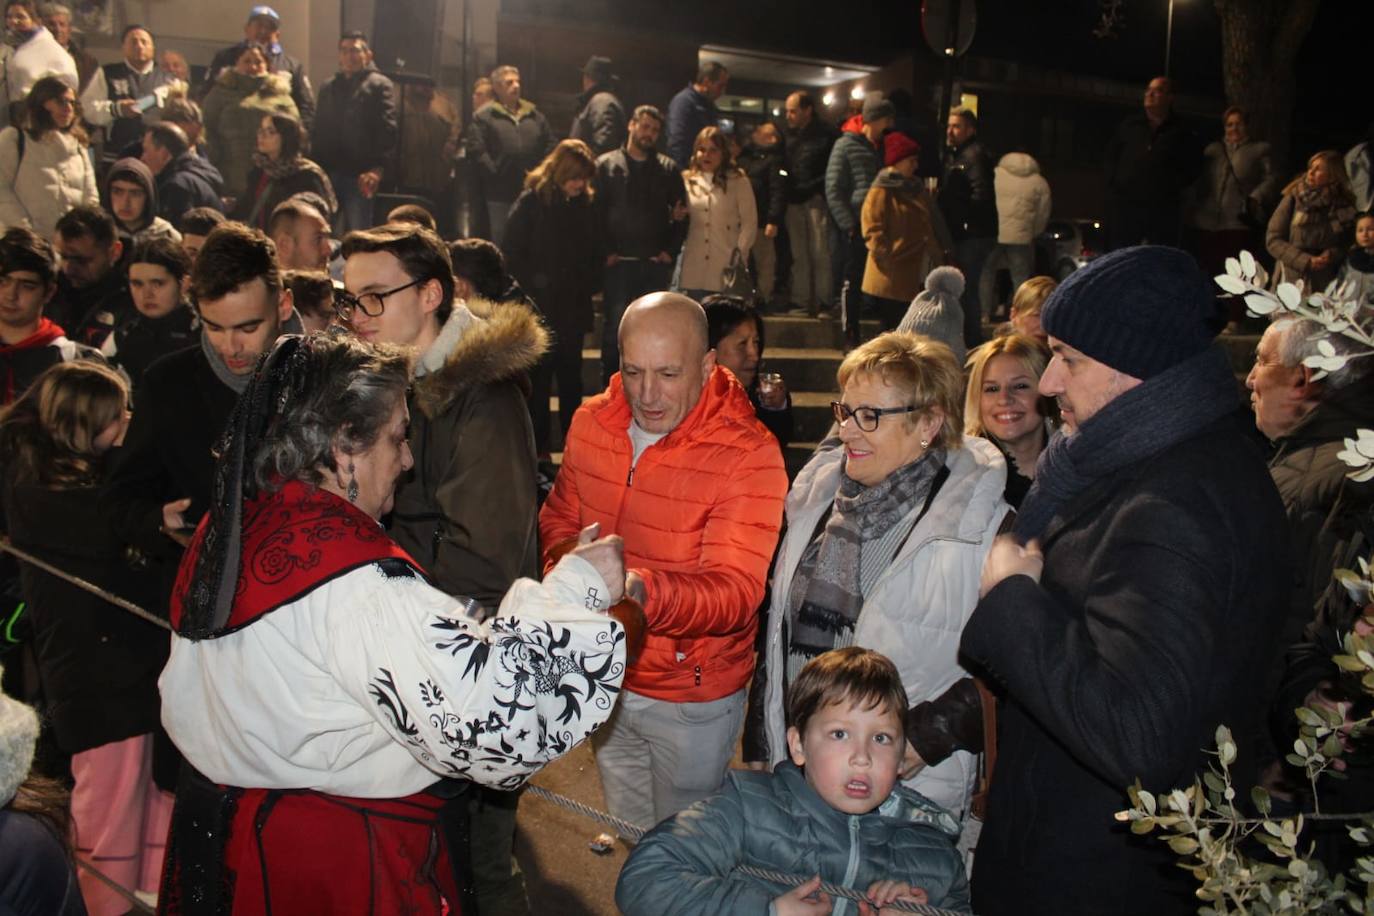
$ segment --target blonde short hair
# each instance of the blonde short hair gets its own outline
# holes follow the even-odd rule
[[[965,364],[969,373],[964,405],[964,431],[966,435],[991,438],[981,419],[981,390],[987,367],[995,357],[1005,355],[1018,359],[1029,374],[1038,381],[1048,364],[1051,355],[1046,346],[1033,338],[1018,333],[994,338],[971,351]],[[1042,417],[1052,417],[1055,413],[1052,400],[1039,395],[1036,408]]]
[[[895,331],[882,334],[851,351],[841,364],[837,373],[837,381],[841,391],[855,375],[872,376],[899,390],[908,405],[922,409],[903,416],[909,428],[914,428],[921,417],[934,407],[943,413],[943,421],[932,445],[947,448],[958,448],[962,442],[962,414],[963,376],[950,348],[945,344],[923,335]]]

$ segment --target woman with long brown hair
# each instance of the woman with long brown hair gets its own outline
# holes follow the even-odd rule
[[[735,166],[726,134],[717,126],[708,126],[700,131],[694,143],[690,166],[682,173],[687,194],[688,229],[682,252],[679,288],[698,301],[708,294],[722,291],[725,287],[724,272],[733,262],[746,263],[758,229],[757,209],[751,185],[744,172]]]
[[[502,244],[511,274],[535,303],[554,336],[553,349],[532,375],[531,408],[537,451],[542,455],[549,451],[549,384],[556,379],[560,401],[559,420],[564,435],[582,398],[582,339],[593,323],[592,296],[598,288],[604,260],[604,248],[592,202],[596,159],[584,141],[563,140],[526,177],[524,190],[511,209]]]
[[[79,123],[75,91],[64,81],[56,77],[44,77],[35,84],[25,101],[25,127],[10,126],[0,132],[0,225],[29,227],[45,239],[52,238],[58,219],[69,210],[80,205],[99,206],[99,194],[94,168],[87,149],[87,138]]]

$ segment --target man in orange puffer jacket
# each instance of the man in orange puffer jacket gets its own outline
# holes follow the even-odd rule
[[[674,293],[652,293],[630,304],[619,327],[621,369],[604,392],[581,405],[572,420],[560,473],[539,517],[544,551],[592,523],[624,539],[627,592],[643,602],[648,633],[642,653],[627,673],[618,710],[593,740],[609,811],[645,828],[715,792],[722,783],[742,722],[746,690],[752,674],[758,611],[778,533],[788,481],[777,442],[759,421],[744,389],[708,347],[706,315],[695,301]]]

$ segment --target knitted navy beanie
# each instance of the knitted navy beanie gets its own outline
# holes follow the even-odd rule
[[[1045,303],[1040,318],[1045,332],[1097,361],[1139,379],[1147,379],[1209,348],[1215,335],[1217,307],[1214,289],[1190,255],[1178,249],[1161,246],[1136,246],[1115,251],[1092,260],[1061,283]]]

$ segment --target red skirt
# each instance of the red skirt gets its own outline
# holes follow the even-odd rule
[[[371,916],[456,916],[461,912],[458,884],[437,815],[445,799],[423,794],[391,800],[345,798],[307,791],[226,790],[236,795],[224,840],[222,866],[188,860],[193,857],[169,857],[159,911],[166,914],[201,913],[204,891],[189,891],[174,872],[197,875],[219,900],[222,913],[303,916],[307,914],[367,914]],[[174,822],[172,845],[178,830],[195,828]]]

